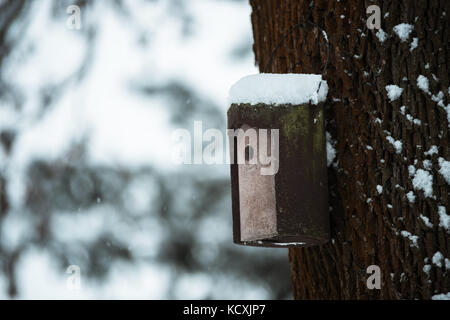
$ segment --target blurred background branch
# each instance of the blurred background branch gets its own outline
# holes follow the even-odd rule
[[[249,4],[245,1],[218,0],[188,1],[61,1],[38,0],[34,1],[0,1],[0,298],[19,298],[291,298],[287,250],[236,247],[232,243],[229,174],[227,165],[174,167],[169,165],[171,131],[179,127],[191,130],[195,119],[203,122],[205,127],[225,129],[226,97],[230,84],[245,74],[254,73]],[[66,285],[66,270],[69,265],[77,265],[81,268],[82,289],[73,293]],[[66,8],[73,3],[81,8],[81,30],[72,30],[66,27]]]

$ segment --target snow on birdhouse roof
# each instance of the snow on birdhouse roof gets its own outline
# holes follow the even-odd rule
[[[262,104],[277,105],[290,104],[297,105],[309,103],[316,104],[325,100],[328,92],[328,87],[327,82],[323,80],[321,75],[313,74],[275,74],[264,73],[246,76],[242,78],[238,81],[230,88],[228,100],[229,104],[253,104],[251,105]]]

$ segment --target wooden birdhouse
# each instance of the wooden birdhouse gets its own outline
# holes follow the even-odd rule
[[[324,117],[324,103],[329,88],[320,75],[302,74],[258,74],[242,78],[230,88],[228,118],[228,132],[230,147],[232,198],[233,230],[235,244],[278,247],[301,246],[312,246],[326,243],[329,239],[329,217],[327,173],[326,139]]]

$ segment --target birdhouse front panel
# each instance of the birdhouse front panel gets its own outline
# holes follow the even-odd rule
[[[277,236],[276,202],[275,195],[275,175],[261,175],[263,167],[269,166],[262,164],[254,147],[248,145],[246,148],[252,150],[245,152],[245,163],[238,165],[239,191],[240,227],[240,235],[241,241],[251,241],[266,238]],[[260,133],[257,129],[244,126],[243,130],[254,129],[257,135],[256,143],[257,141],[256,150],[261,144],[258,138]],[[270,151],[270,136],[268,139],[269,144],[268,148]]]

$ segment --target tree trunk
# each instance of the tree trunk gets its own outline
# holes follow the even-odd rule
[[[324,76],[329,86],[326,114],[327,129],[335,143],[337,155],[333,165],[329,169],[329,197],[332,241],[325,246],[289,250],[294,297],[300,299],[430,299],[433,295],[450,292],[450,254],[449,227],[445,219],[450,212],[449,182],[442,176],[450,158],[449,143],[449,46],[448,17],[450,13],[449,0],[431,1],[353,1],[310,0],[306,1],[284,0],[251,0],[255,59],[261,71],[277,73],[321,73],[327,59],[327,44],[319,27],[326,32],[329,44],[329,56]],[[382,31],[368,29],[366,25],[366,7],[376,4],[381,8],[381,26],[387,38],[382,42]],[[381,272],[381,289],[371,289],[367,287],[369,265],[379,265]],[[406,40],[402,41],[393,28],[400,23],[409,23],[413,28]],[[399,98],[390,102],[386,87],[393,84],[403,89]],[[417,79],[421,74],[429,80],[429,90],[419,86]],[[420,181],[428,182],[432,179],[432,193]],[[428,152],[433,145],[437,147],[438,153]]]

